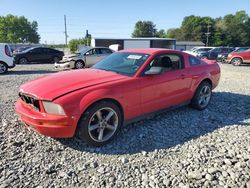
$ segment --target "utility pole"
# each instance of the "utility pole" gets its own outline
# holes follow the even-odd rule
[[[206,46],[210,45],[209,44],[209,37],[211,34],[210,30],[209,32],[211,26],[208,24],[207,27],[207,33],[205,33],[206,37]]]
[[[65,36],[65,44],[67,47],[67,37],[68,39],[67,29],[66,16],[65,14],[64,16],[64,20],[65,32],[64,30]]]

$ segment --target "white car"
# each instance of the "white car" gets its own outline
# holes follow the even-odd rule
[[[13,54],[11,50],[11,49],[8,44],[6,44],[0,43],[0,74],[3,74],[7,72],[9,68],[11,68],[15,67],[15,65],[13,59]]]
[[[208,51],[214,48],[215,47],[195,47],[187,51],[183,51],[194,56],[198,56],[199,54],[199,53]]]
[[[55,64],[55,68],[68,69],[80,69],[90,67],[94,65],[96,63],[114,52],[114,51],[109,48],[103,47],[83,47],[78,53],[69,55],[68,56],[64,56],[62,60],[56,63]]]

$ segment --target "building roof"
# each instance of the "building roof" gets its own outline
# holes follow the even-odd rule
[[[199,41],[176,41],[176,45],[185,45],[200,46],[204,46],[205,44],[203,42]]]
[[[148,37],[142,38],[100,38],[96,37],[98,38],[91,38],[95,40],[95,39],[99,40],[97,39],[102,40],[171,40],[175,41],[177,39],[171,38],[156,38],[152,37],[146,38]]]
[[[161,48],[140,48],[136,49],[132,49],[122,50],[118,52],[128,52],[141,53],[150,54],[150,55],[155,53],[158,52],[176,52],[176,50],[167,49]]]

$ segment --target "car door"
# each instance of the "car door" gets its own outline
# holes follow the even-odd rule
[[[42,48],[35,48],[31,50],[30,50],[27,55],[27,56],[29,60],[29,61],[34,62],[38,62],[42,60],[41,49]]]
[[[248,51],[243,52],[241,56],[243,57],[243,62],[248,63],[250,63],[250,50],[246,50]]]
[[[95,64],[102,59],[101,53],[99,48],[95,48],[93,49],[92,49],[85,53],[85,64],[89,67]]]
[[[50,61],[51,59],[51,53],[50,49],[46,48],[41,48],[41,61]]]
[[[184,66],[184,59],[181,54],[177,54],[173,53],[169,54],[163,54],[159,56],[155,57],[153,61],[151,61],[147,69],[154,66],[162,66],[162,64],[157,63],[162,60],[163,57],[169,57],[172,63],[171,67],[167,67],[167,69],[164,73],[157,75],[143,75],[141,78],[141,97],[142,109],[144,113],[149,113],[153,111],[177,105],[186,102],[190,97],[189,93],[189,89],[191,81],[191,78],[188,77],[187,72]]]

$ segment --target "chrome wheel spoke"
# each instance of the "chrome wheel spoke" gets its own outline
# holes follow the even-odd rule
[[[108,121],[114,114],[113,110],[112,112],[111,110],[107,116],[106,116],[105,120]]]
[[[99,124],[93,124],[95,125],[90,125],[89,127],[89,131],[92,131],[98,129],[100,127]]]
[[[102,114],[100,110],[99,109],[96,113],[96,115],[98,119],[99,123],[103,118],[102,117]]]
[[[115,126],[108,124],[107,123],[106,128],[110,130],[115,130],[117,128]]]
[[[98,136],[98,140],[101,141],[102,141],[103,137],[104,129],[100,129]]]

